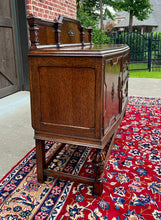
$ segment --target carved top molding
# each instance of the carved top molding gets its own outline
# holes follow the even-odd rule
[[[37,47],[38,45],[42,45],[41,40],[42,34],[43,36],[43,40],[42,42],[44,42],[46,37],[49,37],[49,33],[48,30],[50,27],[50,30],[53,29],[50,33],[51,34],[52,32],[53,36],[51,37],[55,39],[53,45],[55,44],[56,47],[61,47],[62,43],[61,45],[62,35],[64,39],[67,35],[68,36],[72,37],[74,43],[79,43],[83,46],[84,46],[85,32],[86,34],[86,43],[92,44],[92,29],[91,27],[87,28],[83,27],[78,20],[73,19],[61,16],[59,16],[58,20],[48,21],[42,19],[30,14],[27,18],[29,26],[31,45],[31,49]],[[79,33],[77,38],[78,39],[74,41],[75,33],[75,32]],[[41,28],[41,36],[40,36],[39,32]],[[49,40],[46,40],[47,43],[44,45],[47,45]],[[73,42],[69,42],[70,45]],[[68,44],[68,41],[67,43],[64,44]]]

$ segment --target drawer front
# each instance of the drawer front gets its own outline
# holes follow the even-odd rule
[[[121,61],[122,57],[120,56],[121,57],[116,57],[109,59],[105,61],[105,66],[104,85],[104,135],[108,129],[115,123],[120,112],[120,96],[119,98],[120,92],[120,87],[121,89],[120,82],[121,84],[120,77],[120,71]]]

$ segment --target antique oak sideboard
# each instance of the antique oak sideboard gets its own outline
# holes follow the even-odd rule
[[[39,182],[44,182],[45,178],[50,176],[94,185],[94,193],[101,196],[103,188],[103,180],[104,169],[111,150],[118,127],[121,122],[125,112],[128,99],[128,79],[129,47],[126,45],[92,45],[92,29],[82,27],[79,21],[60,16],[59,19],[52,22],[42,20],[31,15],[28,18],[31,45],[28,55],[29,63],[31,101],[32,125],[35,131],[37,163],[37,177]],[[59,153],[66,143],[90,147],[95,149],[93,156],[93,162],[95,173],[95,179],[85,177],[68,173],[54,171],[47,168],[55,156]],[[45,159],[45,140],[62,143],[48,160]]]

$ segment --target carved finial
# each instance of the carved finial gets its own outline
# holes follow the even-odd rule
[[[39,44],[39,28],[37,22],[39,20],[41,20],[35,16],[34,17],[31,13],[27,18],[29,26],[30,36],[31,45],[31,49],[34,48],[36,48]]]
[[[85,36],[84,32],[84,28],[81,24],[80,28],[80,32],[81,42],[82,46],[84,46],[84,34]]]
[[[89,37],[89,41],[91,45],[92,43],[92,31],[93,31],[92,27],[88,27]]]
[[[58,20],[54,20],[55,35],[55,38],[57,47],[60,47],[61,42],[60,41],[60,35],[61,31],[60,28],[62,24],[63,18],[63,16],[60,16]]]

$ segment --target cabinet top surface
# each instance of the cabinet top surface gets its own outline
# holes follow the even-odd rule
[[[77,45],[66,45],[59,47],[54,47],[54,45],[48,46],[41,46],[33,50],[30,50],[29,52],[29,56],[45,56],[49,55],[72,56],[103,56],[107,55],[121,52],[129,50],[129,48],[127,45],[123,44],[102,44],[100,45],[94,44],[90,45],[83,46]]]

